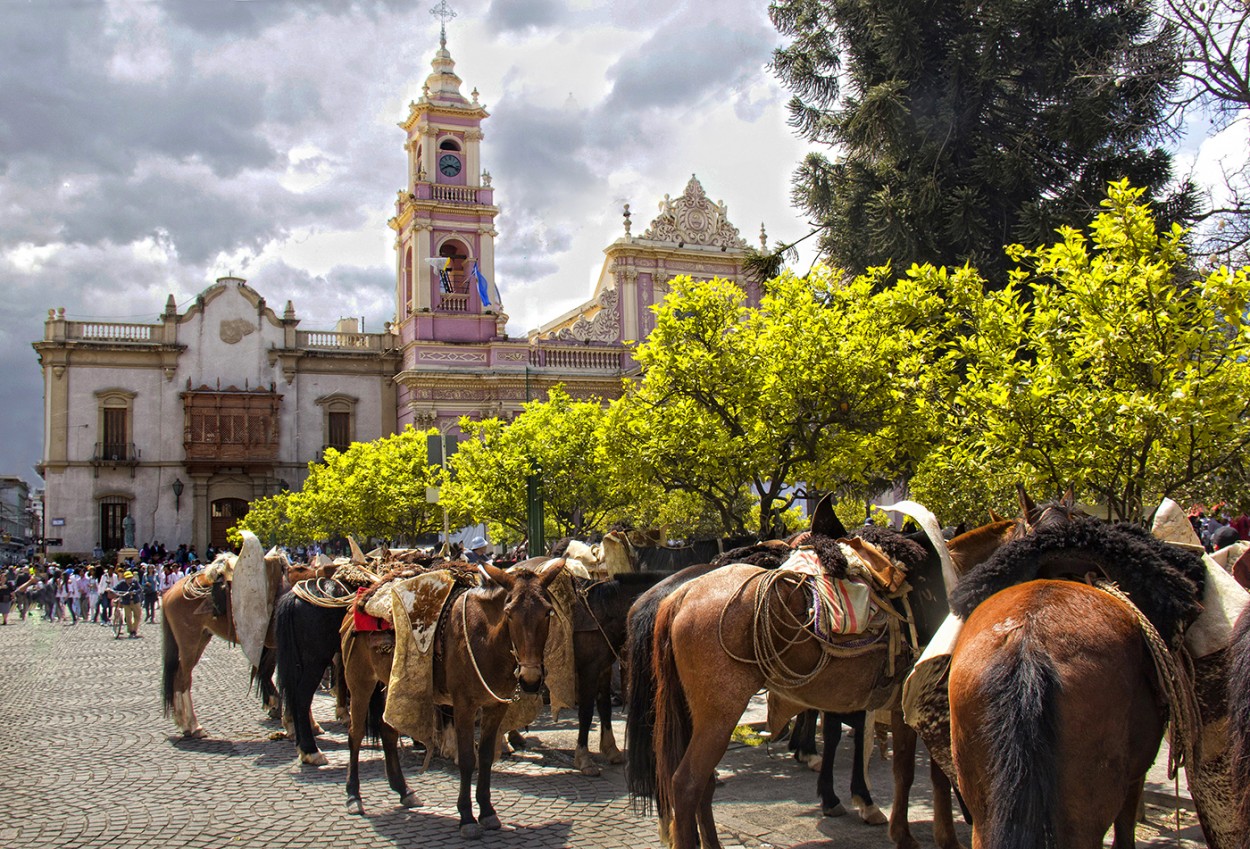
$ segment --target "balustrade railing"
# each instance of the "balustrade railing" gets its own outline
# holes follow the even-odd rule
[[[157,341],[161,325],[126,323],[82,322],[67,322],[67,338],[96,341],[114,341],[151,343]]]
[[[577,347],[537,347],[530,350],[530,363],[531,367],[581,370],[620,371],[622,351],[618,350]]]
[[[453,186],[434,184],[432,188],[432,198],[439,201],[455,203],[476,203],[476,188],[464,186]]]
[[[297,344],[302,348],[317,348],[374,351],[382,350],[382,334],[348,333],[343,333],[328,331],[297,331]]]

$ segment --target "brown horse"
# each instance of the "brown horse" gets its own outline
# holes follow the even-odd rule
[[[885,640],[829,656],[823,643],[802,625],[809,619],[810,596],[794,575],[735,563],[685,582],[660,603],[653,627],[654,728],[631,732],[631,744],[638,745],[651,736],[655,755],[655,799],[659,809],[661,838],[679,849],[698,849],[701,834],[704,848],[719,849],[712,812],[713,772],[750,697],[763,687],[795,707],[841,712],[877,709],[889,703],[911,663],[906,652],[895,656]],[[939,588],[943,583],[941,562],[933,555],[917,570],[932,574]],[[642,769],[632,769],[636,755],[630,746],[631,781],[644,777]],[[640,678],[631,668],[631,685]]]
[[[1241,840],[1240,849],[1250,849],[1250,607],[1239,617],[1229,649],[1229,661],[1230,669],[1228,691],[1230,751],[1233,778],[1232,786],[1240,789],[1240,797],[1237,801]]]
[[[952,753],[959,782],[974,822],[974,846],[1010,847],[1097,846],[1113,825],[1117,849],[1133,846],[1135,816],[1146,773],[1155,759],[1168,713],[1158,698],[1160,677],[1147,640],[1174,647],[1184,626],[1198,613],[1202,564],[1196,556],[1161,544],[1136,527],[1109,525],[1087,517],[1053,515],[1004,547],[978,569],[962,578],[952,601],[952,610],[966,619],[951,656],[949,688]],[[1089,576],[1118,583],[1125,593],[1080,583]],[[1182,706],[1172,705],[1178,723]]]
[[[451,599],[434,637],[433,690],[436,703],[450,705],[456,734],[461,782],[458,803],[461,838],[479,839],[483,829],[500,829],[500,821],[491,802],[490,779],[499,728],[515,691],[534,695],[541,690],[545,672],[543,661],[553,606],[547,589],[565,568],[562,562],[538,574],[524,567],[508,572],[487,564],[479,565],[483,586],[465,591]],[[370,716],[383,741],[388,779],[406,807],[420,804],[400,772],[397,747],[398,732],[382,721],[383,689],[391,674],[393,637],[389,640],[379,632],[355,633],[345,619],[342,647],[346,680],[351,692],[349,739],[351,752],[347,787],[349,812],[363,812],[359,795],[358,752]],[[479,771],[477,798],[480,821],[474,817],[470,790],[475,762]],[[480,740],[475,751],[474,734],[478,710],[482,713]]]
[[[952,746],[961,789],[973,816],[974,847],[1100,846],[1107,829],[1114,824],[1114,846],[1120,849],[1133,846],[1136,814],[1145,776],[1157,755],[1166,717],[1155,696],[1153,664],[1133,610],[1102,590],[1069,581],[1041,580],[1005,589],[977,607],[961,632],[951,664],[950,683]]]
[[[192,673],[213,635],[232,643],[240,643],[240,635],[236,625],[231,585],[227,574],[235,565],[234,555],[222,555],[202,571],[185,576],[168,589],[162,596],[163,703],[166,715],[171,715],[186,737],[205,737],[206,733],[196,716],[191,696]],[[272,717],[279,717],[279,701],[273,678],[276,661],[272,616],[270,616],[268,631],[252,673],[262,700]],[[286,558],[279,554],[263,555],[259,541],[249,532],[244,532],[244,542],[240,556],[263,558],[263,567],[270,593],[269,611],[283,590],[283,576]]]

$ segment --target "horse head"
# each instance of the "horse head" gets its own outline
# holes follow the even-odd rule
[[[551,617],[556,614],[547,588],[564,572],[564,561],[556,561],[539,574],[525,567],[509,572],[489,564],[479,564],[484,587],[496,586],[502,589],[504,594],[502,611],[516,664],[514,672],[522,692],[533,694],[541,690],[545,673],[544,658]]]

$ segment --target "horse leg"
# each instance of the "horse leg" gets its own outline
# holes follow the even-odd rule
[[[816,739],[819,712],[814,710],[807,710],[799,714],[793,721],[793,729],[790,736],[789,747],[797,761],[813,771],[820,772],[821,768],[820,757],[817,752]]]
[[[692,733],[684,755],[672,778],[672,799],[698,800],[692,804],[675,807],[672,827],[673,845],[678,849],[722,849],[717,835],[711,805],[715,782],[715,768],[728,747],[740,711],[730,719],[720,716],[692,716]]]
[[[379,724],[384,753],[384,765],[389,785],[400,797],[400,803],[403,807],[410,808],[420,807],[422,803],[418,796],[408,785],[402,771],[399,754],[399,734],[396,729],[383,721],[381,715],[385,700],[378,697],[376,706],[371,706],[371,710],[376,708],[375,721]]]
[[[506,712],[506,707],[502,705],[483,710],[478,768],[478,783],[476,795],[481,827],[486,830],[495,830],[500,828],[501,824],[493,806],[491,798],[491,773],[494,743],[498,735],[498,730]]]
[[[846,815],[847,811],[840,801],[833,786],[832,774],[835,757],[842,735],[842,714],[824,712],[824,748],[818,775],[817,788],[818,795],[821,800],[823,816],[837,817]],[[814,722],[810,721],[809,715],[814,716],[815,711],[804,711],[803,732],[809,727],[814,728]],[[796,750],[796,758],[800,754]],[[798,736],[796,727],[796,739]]]
[[[887,823],[888,819],[871,798],[871,792],[867,772],[867,764],[871,755],[873,740],[866,728],[867,714],[863,711],[833,715],[836,722],[844,722],[852,727],[855,734],[851,787],[852,795],[852,803],[865,823],[871,825],[882,825]],[[825,714],[826,729],[830,714]],[[832,759],[833,753],[828,751],[827,756]],[[828,740],[825,747],[828,750]]]
[[[914,783],[917,742],[917,732],[903,721],[902,710],[891,710],[891,729],[893,737],[893,754],[892,769],[894,789],[893,802],[889,828],[890,839],[898,849],[918,849],[919,844],[910,831],[908,813],[910,791]],[[935,830],[938,819],[936,813],[938,792],[935,786]],[[938,838],[938,844],[945,849],[951,849]],[[949,798],[946,805],[949,811]]]
[[[958,839],[953,818],[953,809],[951,801],[952,787],[951,780],[937,762],[930,761],[930,773],[933,790],[934,836],[935,843],[942,849],[965,849]]]
[[[179,668],[174,680],[174,695],[175,705],[181,704],[180,725],[185,737],[202,738],[208,734],[199,723],[196,716],[191,695],[192,677],[192,670],[199,660],[211,639],[211,634],[201,631],[192,638],[191,644],[185,647],[179,645]],[[175,717],[179,717],[179,712],[175,709]]]
[[[605,672],[599,691],[597,704],[600,721],[600,737],[599,750],[601,755],[611,764],[620,764],[624,762],[624,756],[618,747],[615,740],[612,723],[611,665]]]
[[[1112,849],[1135,849],[1135,832],[1138,810],[1144,787],[1145,777],[1132,785],[1125,799],[1124,806],[1114,820]]]
[[[273,678],[277,662],[277,655],[274,647],[266,645],[262,649],[259,668],[253,673],[257,676],[257,682],[262,701],[268,712],[269,719],[279,719],[282,715],[281,702]]]
[[[375,679],[368,658],[361,656],[356,659],[357,667],[350,669],[344,666],[346,686],[355,692],[351,702],[348,728],[349,756],[346,810],[352,814],[364,814],[364,809],[360,795],[359,764],[360,747],[365,734],[372,695],[379,685]],[[356,653],[369,651],[369,646],[356,645]]]
[[[342,654],[338,652],[334,657],[331,665],[336,701],[335,721],[346,723],[349,719],[349,705],[350,693],[345,681],[344,668]]]
[[[585,776],[598,776],[602,771],[594,761],[588,749],[588,739],[595,709],[596,692],[598,688],[598,676],[590,673],[578,675],[578,732],[573,766]]]
[[[470,791],[475,761],[474,736],[476,705],[457,703],[453,711],[454,730],[457,742],[457,756],[460,774],[460,785],[457,806],[460,817],[459,834],[462,839],[480,839],[482,830],[474,815]],[[493,739],[489,750],[493,752]]]
[[[291,689],[285,712],[290,718],[296,742],[299,762],[310,765],[319,766],[329,764],[325,754],[319,751],[315,737],[319,731],[312,717],[312,703],[319,681],[319,676],[312,676],[306,668],[300,670],[300,676]]]

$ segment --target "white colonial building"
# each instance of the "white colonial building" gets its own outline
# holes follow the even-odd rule
[[[628,346],[653,329],[651,306],[663,298],[667,281],[678,274],[739,280],[753,300],[759,293],[742,278],[746,246],[721,204],[710,201],[694,176],[677,199],[664,196],[659,214],[641,236],[632,235],[626,206],[624,234],[606,248],[603,270],[589,302],[520,338],[510,338],[497,296],[482,299],[477,277],[506,280],[508,270],[494,265],[495,186],[482,168],[485,108],[462,95],[451,56],[442,42],[419,101],[410,104],[395,168],[403,183],[390,224],[396,235],[396,313],[381,333],[362,333],[352,319],[329,331],[303,330],[289,300],[279,314],[243,280],[227,276],[202,292],[187,312],[179,313],[171,294],[157,323],[127,324],[67,321],[63,309],[49,310],[42,341],[34,342],[44,378],[44,451],[40,469],[46,483],[46,514],[63,542],[58,551],[83,555],[122,547],[124,517],[135,519],[136,544],[218,546],[252,499],[302,485],[309,464],[330,445],[338,448],[388,435],[409,424],[453,432],[460,417],[510,416],[560,382],[576,397],[616,398],[636,368]]]

